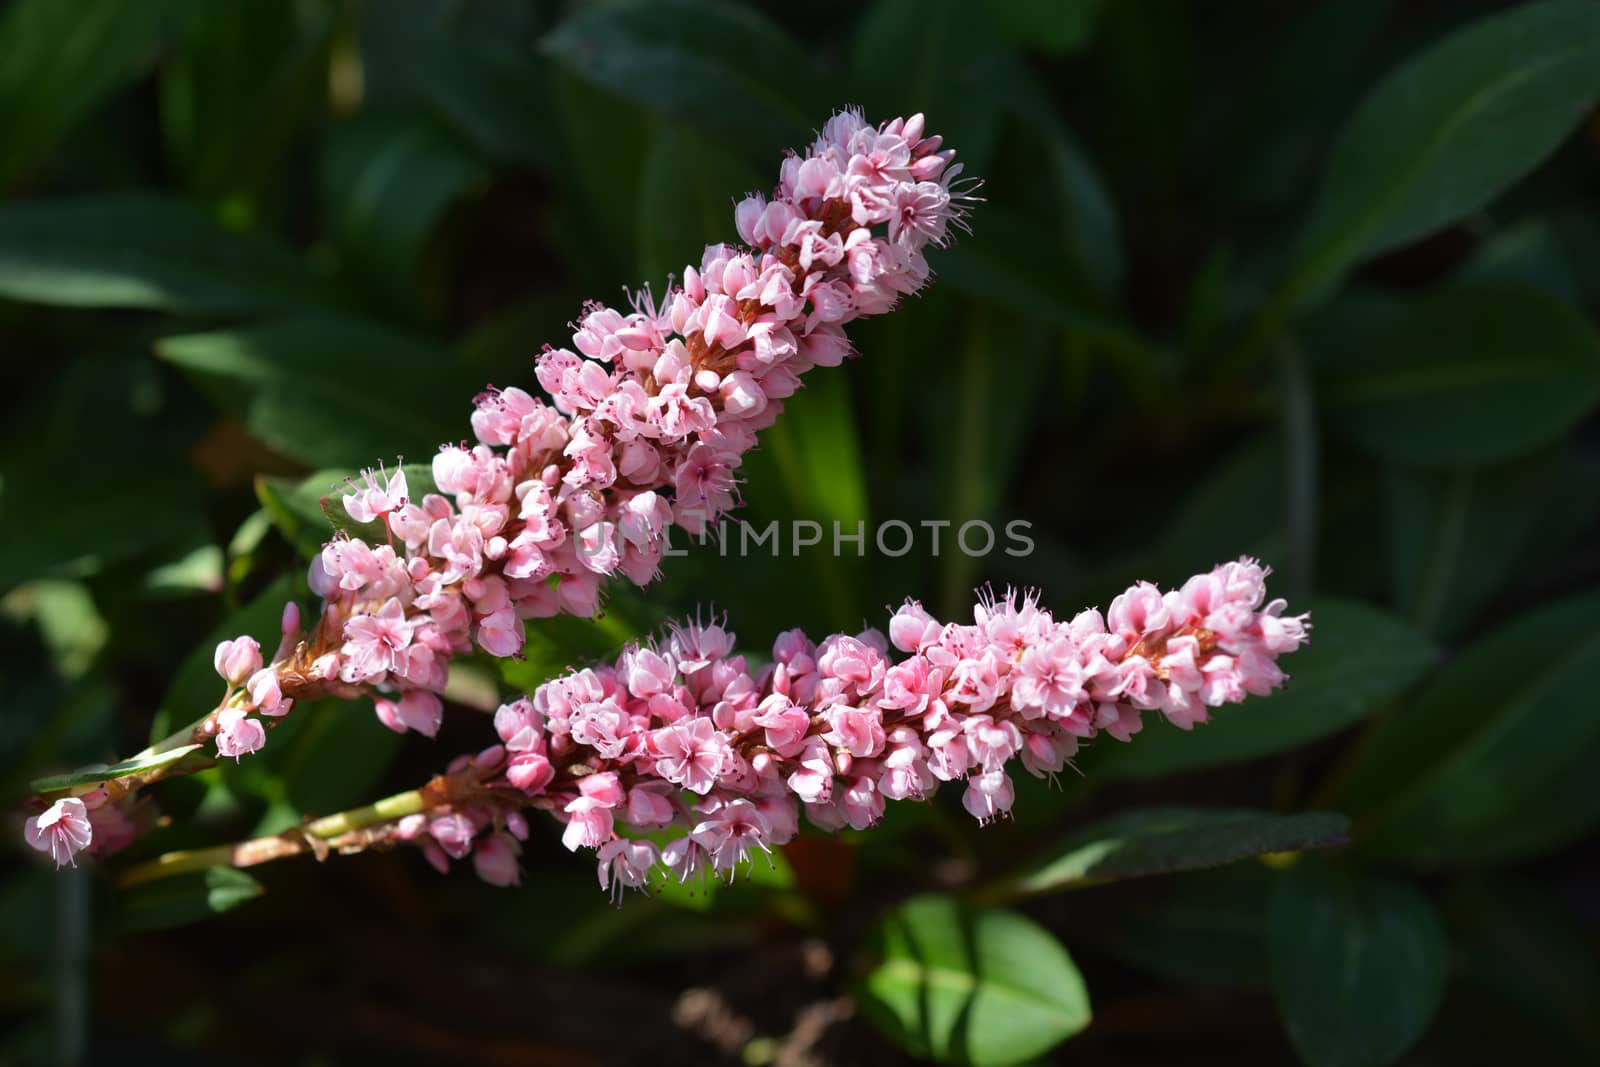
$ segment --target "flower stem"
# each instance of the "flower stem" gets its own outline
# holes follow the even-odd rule
[[[117,880],[119,886],[125,888],[151,881],[219,866],[247,867],[315,850],[312,842],[333,841],[360,830],[420,812],[428,805],[422,790],[414,789],[387,797],[368,805],[317,819],[283,833],[203,849],[168,852],[123,871]]]

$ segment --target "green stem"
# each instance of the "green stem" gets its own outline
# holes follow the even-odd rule
[[[381,799],[368,805],[317,819],[286,833],[201,849],[169,852],[129,868],[118,879],[119,886],[125,888],[151,881],[219,866],[246,867],[312,851],[310,840],[331,841],[363,829],[424,811],[427,803],[422,790],[411,790]]]

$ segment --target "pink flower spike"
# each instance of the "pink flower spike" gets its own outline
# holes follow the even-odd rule
[[[75,865],[74,856],[90,846],[93,835],[89,814],[83,801],[75,797],[65,797],[57,800],[40,815],[29,817],[25,823],[24,836],[30,847],[49,854],[58,868],[67,865]]]

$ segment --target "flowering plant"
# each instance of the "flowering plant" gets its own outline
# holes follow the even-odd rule
[[[1561,144],[1597,96],[1594,5],[1548,0],[1454,28],[1343,105],[1352,116],[1335,139],[1334,61],[1382,20],[1316,11],[1283,35],[1256,28],[1269,70],[1181,92],[1182,48],[1212,57],[1209,29],[1138,6],[875,0],[852,26],[824,29],[719,0],[455,4],[412,20],[347,3],[196,5],[90,0],[80,20],[46,0],[17,0],[1,20],[0,109],[26,88],[0,168],[0,319],[23,352],[0,467],[8,805],[7,959],[22,1008],[54,1011],[0,1058],[127,1058],[124,1037],[203,1054],[453,1062],[1028,1063],[1070,1038],[1074,1058],[1118,1060],[1166,1040],[1328,1066],[1499,1048],[1464,1036],[1474,995],[1531,1016],[1580,987],[1562,949],[1583,939],[1521,861],[1558,864],[1591,825],[1592,718],[1566,706],[1594,666],[1593,596],[1538,603],[1591,573],[1587,429],[1600,389],[1581,213],[1532,217],[1499,194]],[[1539,196],[1588,165],[1582,136],[1540,177]],[[1300,115],[1261,146],[1263,99]],[[591,298],[619,278],[655,279],[609,306]],[[1435,31],[1410,13],[1390,20],[1410,44]],[[1582,1033],[1556,1036],[1543,1059],[1575,1059]],[[273,1001],[271,1034],[235,1009]],[[1500,970],[1540,994],[1505,996]]]

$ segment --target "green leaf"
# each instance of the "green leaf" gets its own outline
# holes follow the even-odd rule
[[[474,34],[444,11],[434,17],[364,20],[361,56],[370,107],[426,113],[491,161],[549,170],[556,162],[559,138],[548,103],[550,88],[549,67],[530,62],[521,32],[505,33],[498,27]]]
[[[710,235],[728,232],[731,205],[738,195],[762,184],[756,173],[739,159],[690,131],[671,123],[657,122],[652,130],[640,180],[637,230],[639,245],[638,264],[644,278],[664,281],[669,274],[681,274],[685,263],[696,262]]]
[[[41,389],[18,394],[0,455],[0,591],[24,581],[66,572],[80,577],[177,541],[199,541],[207,536],[203,486],[185,459],[202,429],[189,398],[160,366],[135,350],[90,351],[53,366]],[[108,477],[107,456],[102,450],[86,447],[85,412],[94,412],[96,431],[116,443],[114,477]],[[105,522],[109,515],[136,517],[125,521]]]
[[[1486,1051],[1482,1063],[1506,1062],[1533,1052],[1541,1063],[1590,1063],[1600,1057],[1600,1021],[1590,1006],[1600,1002],[1600,959],[1590,948],[1588,932],[1572,913],[1577,901],[1563,901],[1559,889],[1497,881],[1468,881],[1451,892],[1443,905],[1454,932],[1460,976],[1452,985],[1439,1031],[1456,1045]],[[1461,1011],[1451,1014],[1459,998]]]
[[[9,6],[0,25],[0,129],[7,131],[0,149],[0,191],[39,162],[67,134],[115,92],[143,72],[156,59],[161,42],[179,9],[169,0],[80,0],[66,5],[56,0],[19,0]]]
[[[741,546],[745,521],[757,537],[768,522],[778,522],[778,539],[786,545],[793,541],[794,522],[819,524],[821,540],[818,549],[804,553],[803,563],[773,580],[787,583],[787,597],[811,597],[825,612],[830,625],[843,628],[858,624],[867,606],[860,602],[862,576],[873,535],[868,519],[869,503],[850,381],[844,374],[809,376],[804,389],[785,404],[784,417],[762,434],[761,447],[744,460],[745,496],[750,505],[748,513],[726,524],[730,542]],[[721,551],[718,546],[678,533],[671,549],[695,554]],[[837,556],[830,551],[836,528],[842,538],[866,530],[861,552],[842,540]],[[768,601],[782,585],[751,591]],[[751,547],[748,554],[767,550]]]
[[[334,485],[339,473],[329,470],[318,472],[301,481],[281,477],[258,475],[255,480],[256,495],[271,523],[306,560],[318,553],[334,531],[320,505],[321,494]]]
[[[334,5],[294,5],[272,0],[235,0],[231,3],[194,5],[183,36],[159,71],[162,128],[170,154],[195,192],[246,218],[257,214],[257,201],[271,188],[283,164],[296,156],[288,147],[309,117],[325,107],[331,46],[340,19]]]
[[[207,870],[165,878],[140,885],[119,894],[119,929],[125,932],[146,932],[184,925],[229,911],[263,894],[265,890],[257,880],[243,870],[226,867],[214,867]]]
[[[864,1012],[909,1052],[942,1062],[989,1067],[1020,1063],[1045,1051],[1083,1029],[1091,1021],[1087,992],[1072,959],[1050,933],[1025,917],[1007,910],[969,907],[947,896],[928,895],[911,899],[884,918],[871,935],[867,952],[875,962],[859,983],[859,996]]]
[[[17,202],[0,207],[0,296],[36,303],[81,307],[122,307],[211,314],[249,313],[316,304],[322,296],[295,253],[267,237],[225,229],[206,213],[186,201],[148,193],[111,193]]]
[[[1461,632],[1511,575],[1524,549],[1532,542],[1557,473],[1556,455],[1543,454],[1493,467],[1460,469],[1442,472],[1389,466],[1384,480],[1393,602],[1399,610],[1427,632],[1447,637]]]
[[[1426,899],[1407,885],[1332,871],[1305,863],[1279,882],[1273,893],[1269,913],[1269,958],[1275,1001],[1293,1045],[1310,1067],[1374,1067],[1392,1062],[1423,1034],[1440,1003],[1447,975],[1447,943],[1441,923]]]
[[[225,777],[248,768],[252,773],[265,772],[282,783],[282,798],[296,815],[292,822],[256,827],[254,834],[274,833],[298,822],[301,816],[330,814],[370,801],[405,739],[380,723],[369,698],[352,701],[332,699],[296,707],[283,728],[274,731],[266,748],[247,762],[224,768]]]
[[[1089,944],[1131,965],[1189,987],[1263,988],[1267,985],[1266,902],[1278,875],[1263,863],[1230,865],[1088,891],[1083,898],[1063,903],[1064,935],[1075,944]]]
[[[415,307],[416,275],[425,245],[448,207],[488,182],[488,168],[432,124],[407,116],[364,116],[336,127],[327,139],[321,171],[322,199],[343,264],[377,295],[403,311]]]
[[[109,634],[106,620],[98,609],[89,587],[81,582],[63,579],[40,579],[21,586],[0,600],[0,612],[11,618],[31,621],[49,652],[49,662],[62,678],[72,680],[83,678],[106,645]]]
[[[985,899],[1004,900],[1089,887],[1116,880],[1220,866],[1256,855],[1344,844],[1349,822],[1340,814],[1317,812],[1283,815],[1245,810],[1170,807],[1128,811],[1087,827],[1052,849],[1023,871],[1002,881]]]
[[[1428,640],[1411,626],[1372,607],[1354,601],[1322,600],[1310,604],[1313,628],[1311,642],[1280,662],[1293,677],[1285,689],[1266,698],[1252,698],[1241,705],[1215,709],[1212,721],[1186,732],[1171,726],[1155,714],[1146,716],[1147,727],[1128,744],[1103,740],[1084,763],[1095,777],[1142,779],[1234,763],[1290,750],[1333,734],[1365,718],[1416,681],[1434,661],[1434,651]]]
[[[1594,625],[1600,597],[1589,595],[1546,606],[1495,631],[1447,666],[1409,707],[1394,715],[1366,748],[1341,796],[1341,805],[1372,812],[1365,851],[1426,867],[1491,862],[1523,855],[1564,836],[1577,832],[1600,811],[1591,787],[1581,786],[1600,747],[1600,706],[1581,697],[1600,666],[1600,633]],[[1551,810],[1558,795],[1569,810]]]
[[[1590,324],[1570,306],[1527,286],[1484,284],[1453,286],[1416,301],[1366,299],[1335,305],[1315,323],[1305,338],[1319,360],[1318,391],[1329,427],[1347,434],[1372,453],[1395,462],[1424,466],[1482,465],[1522,456],[1561,437],[1600,401],[1600,344]]]
[[[815,87],[827,83],[808,52],[762,14],[750,8],[706,0],[623,0],[615,3],[584,5],[543,39],[540,49],[571,73],[654,112],[680,118],[761,160],[784,147],[797,147],[823,118],[816,112],[826,104],[811,102]]]
[[[187,744],[162,752],[138,756],[109,765],[86,768],[76,772],[37,779],[30,783],[30,789],[39,794],[70,791],[85,787],[92,787],[108,781],[143,776],[168,767],[203,749],[203,745]]]
[[[1328,147],[1329,136],[1351,104],[1374,77],[1373,65],[1385,63],[1382,30],[1392,21],[1396,0],[1320,0],[1283,12],[1282,29],[1260,45],[1260,63],[1251,62],[1233,89],[1207,94],[1201,108],[1215,120],[1203,124],[1206,157],[1216,174],[1207,184],[1210,195],[1226,202],[1277,213],[1304,204],[1307,186]]]
[[[157,354],[217,390],[226,405],[241,410],[251,431],[265,443],[310,465],[347,468],[367,466],[388,455],[431,455],[439,441],[460,438],[466,421],[448,413],[465,411],[472,387],[448,362],[448,354],[430,341],[351,318],[308,315],[277,319],[244,328],[166,338],[157,343]]]
[[[1011,0],[1006,3],[986,5],[995,34],[999,39],[1012,46],[1036,49],[1056,55],[1080,51],[1087,46],[1092,37],[1096,21],[1104,4],[1104,0]]]
[[[1591,305],[1600,301],[1600,221],[1591,212],[1566,208],[1491,233],[1455,277],[1464,281],[1518,282],[1533,286],[1573,305]]]
[[[1370,93],[1346,125],[1328,163],[1314,208],[1298,243],[1289,288],[1291,304],[1315,295],[1358,260],[1424,235],[1475,211],[1543,161],[1563,141],[1600,92],[1600,6],[1571,0],[1551,0],[1478,19],[1414,57]]]

